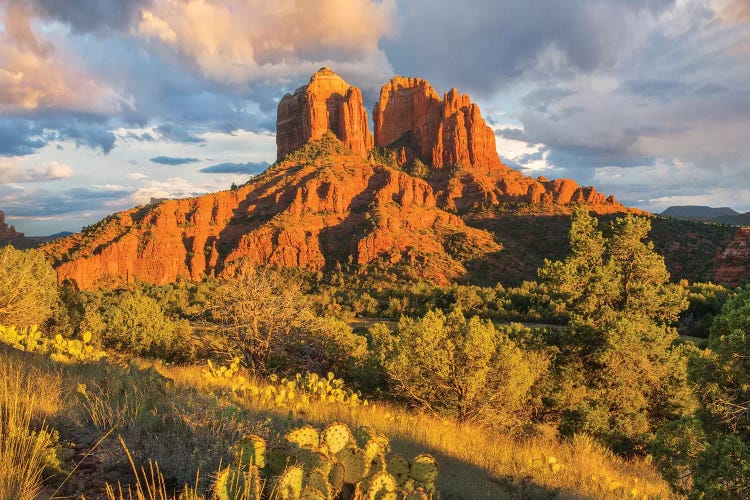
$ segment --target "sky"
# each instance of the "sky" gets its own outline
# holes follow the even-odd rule
[[[0,206],[11,225],[31,236],[76,230],[113,212],[149,202],[150,198],[185,197],[228,188],[233,183],[242,183],[274,161],[276,107],[281,96],[304,84],[319,67],[328,66],[361,89],[370,110],[382,85],[394,75],[425,77],[441,94],[454,86],[477,102],[496,135],[498,152],[505,162],[531,176],[567,177],[616,197],[625,204],[657,212],[671,205],[729,206],[741,212],[750,211],[750,0],[474,0],[469,3],[437,0],[0,0]]]

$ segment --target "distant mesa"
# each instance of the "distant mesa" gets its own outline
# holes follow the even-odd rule
[[[750,212],[746,213],[740,213],[728,207],[713,208],[708,206],[671,206],[662,212],[660,215],[679,219],[718,223],[723,224],[741,226],[746,226],[750,225]]]

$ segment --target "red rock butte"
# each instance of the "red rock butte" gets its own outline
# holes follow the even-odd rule
[[[373,137],[369,129],[367,113],[362,103],[361,89],[351,86],[338,75],[326,67],[317,71],[311,78],[309,84],[296,90],[294,94],[287,94],[281,100],[278,107],[276,140],[277,146],[277,160],[281,160],[289,153],[301,147],[309,141],[319,139],[330,129],[349,149],[364,157],[373,146]]]
[[[497,154],[494,134],[471,99],[454,89],[440,98],[426,80],[396,77],[384,86],[374,110],[375,141],[370,131],[361,92],[326,67],[313,74],[309,84],[280,99],[277,118],[277,163],[238,189],[178,200],[164,200],[115,214],[79,233],[43,246],[43,251],[53,260],[60,280],[71,278],[82,288],[94,288],[137,279],[153,283],[170,283],[181,277],[226,276],[243,266],[265,264],[319,270],[351,261],[361,265],[393,265],[406,260],[421,277],[443,284],[467,277],[471,269],[492,266],[493,259],[502,258],[502,245],[487,231],[470,225],[462,216],[494,217],[488,207],[531,206],[535,213],[568,213],[572,204],[600,213],[633,211],[569,179],[534,179],[504,165]],[[420,173],[413,170],[419,158],[425,165]],[[375,145],[390,148],[369,156]]]

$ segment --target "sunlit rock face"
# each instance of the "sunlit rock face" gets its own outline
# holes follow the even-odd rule
[[[281,160],[287,154],[299,148],[311,140],[317,139],[330,130],[350,149],[361,156],[366,156],[368,151],[373,148],[373,137],[369,129],[367,113],[362,102],[361,89],[351,86],[337,74],[327,68],[322,68],[311,77],[309,84],[296,90],[294,94],[286,94],[279,103],[277,115],[277,159]]]

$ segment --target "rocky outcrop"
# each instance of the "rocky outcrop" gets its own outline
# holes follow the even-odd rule
[[[367,114],[362,102],[362,94],[358,88],[351,86],[338,75],[324,66],[311,77],[309,84],[296,90],[294,94],[287,94],[280,101],[277,113],[277,159],[281,160],[289,153],[301,147],[309,141],[319,139],[328,131],[333,132],[349,149],[362,156],[366,156],[368,151],[373,148],[373,138],[369,128]]]
[[[534,213],[568,214],[573,203],[600,213],[631,211],[614,200],[568,179],[531,178],[502,164],[496,150],[494,134],[468,96],[453,89],[441,99],[426,80],[396,77],[383,87],[375,112],[375,143],[370,132],[361,92],[325,67],[313,75],[309,84],[280,100],[277,119],[277,164],[237,189],[182,200],[156,200],[147,206],[114,214],[80,233],[48,244],[43,248],[54,262],[60,280],[74,279],[82,289],[100,286],[108,279],[169,283],[181,276],[197,280],[204,276],[226,276],[247,265],[265,264],[319,270],[354,261],[361,266],[409,262],[411,275],[446,284],[474,270],[485,273],[502,248],[487,231],[468,226],[465,221],[494,216],[509,207]],[[366,159],[374,144],[395,149],[395,157],[377,155]]]
[[[17,232],[13,226],[8,226],[5,220],[5,215],[3,211],[0,211],[0,242],[15,240],[19,240],[24,238],[24,233]]]
[[[403,150],[406,161],[412,161],[416,158],[436,168],[458,165],[468,166],[499,167],[501,163],[496,152],[494,133],[486,124],[477,105],[471,102],[469,96],[453,89],[441,99],[426,79],[395,77],[381,88],[380,98],[373,110],[375,134],[375,145],[381,147],[396,147]]]
[[[750,280],[750,227],[745,227],[738,230],[735,236],[725,250],[717,256],[716,269],[714,279],[715,282],[731,287],[738,286]]]

